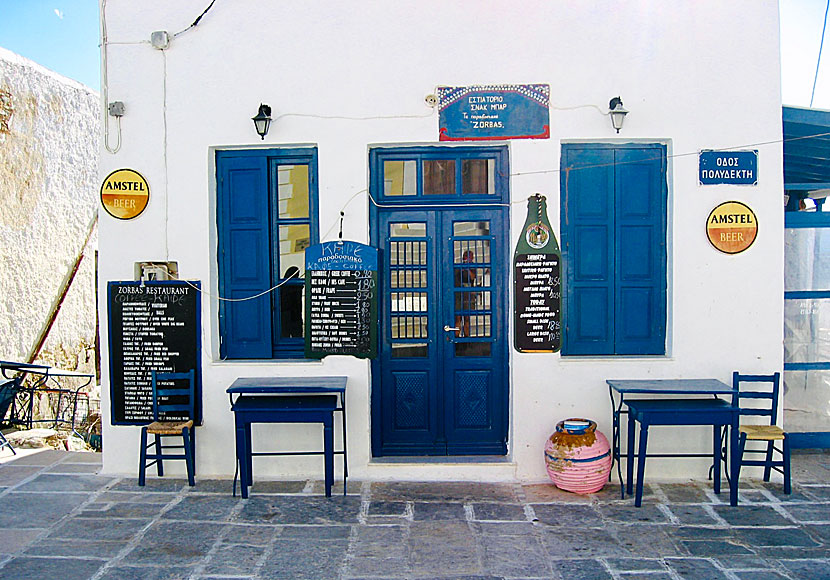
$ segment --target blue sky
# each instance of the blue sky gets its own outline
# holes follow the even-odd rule
[[[98,0],[0,0],[0,46],[36,62],[47,68],[80,82],[96,90],[100,87],[99,64],[100,59],[99,38]]]
[[[0,0],[0,46],[15,52],[65,76],[75,79],[94,89],[99,90],[99,46],[98,0]],[[827,0],[780,0],[783,104],[809,106],[814,79]],[[828,31],[823,52],[813,107],[830,109],[830,31]]]

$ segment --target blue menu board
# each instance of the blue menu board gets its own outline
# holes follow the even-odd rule
[[[347,241],[335,241],[311,246],[305,250],[305,357],[310,358],[322,358],[330,354],[348,355],[364,358],[373,358],[377,356],[378,254],[375,248],[357,242]]]

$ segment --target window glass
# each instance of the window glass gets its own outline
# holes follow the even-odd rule
[[[417,190],[417,177],[416,173],[417,169],[416,161],[413,160],[409,161],[384,161],[384,195],[391,196],[415,195]]]
[[[466,159],[462,161],[462,194],[495,194],[495,160],[491,159]]]
[[[301,224],[297,225],[289,225],[279,226],[279,252],[280,278],[287,278],[293,275],[304,276],[304,251],[310,244],[310,228],[308,224]]]
[[[308,165],[280,165],[277,170],[278,196],[278,212],[279,218],[309,218],[309,176]]]
[[[282,338],[301,338],[304,334],[303,316],[304,312],[304,284],[287,283],[279,288],[279,295],[281,328],[280,333]]]
[[[456,164],[455,160],[423,160],[423,193],[426,195],[454,195],[456,192]]]

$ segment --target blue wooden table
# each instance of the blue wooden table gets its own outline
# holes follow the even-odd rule
[[[320,377],[281,377],[237,378],[227,390],[235,420],[236,460],[239,471],[242,497],[248,498],[248,489],[253,483],[252,456],[269,455],[323,455],[325,470],[325,494],[330,498],[333,481],[333,455],[343,455],[344,485],[344,496],[346,492],[346,480],[348,476],[346,434],[346,402],[345,393],[347,376],[324,376]],[[252,452],[251,427],[252,423],[319,423],[323,425],[323,451],[312,451]],[[342,450],[335,450],[333,440],[333,412],[340,412],[342,421]],[[234,482],[234,495],[236,487],[236,476]]]
[[[621,485],[621,496],[632,493],[635,438],[635,423],[640,422],[635,506],[641,506],[646,457],[712,457],[714,470],[714,488],[716,493],[720,493],[721,435],[723,427],[729,429],[731,472],[735,475],[739,411],[733,387],[716,379],[660,379],[654,380],[607,380],[612,406],[612,449]],[[713,429],[713,445],[711,454],[680,453],[674,454],[647,454],[648,429],[652,425],[711,425]],[[627,477],[623,483],[620,461],[621,435],[620,418],[623,413],[628,413],[627,448]],[[730,480],[730,505],[737,505],[738,482],[734,476]],[[732,399],[727,403],[722,396],[728,396]],[[622,410],[624,404],[628,407],[626,412]],[[615,397],[615,391],[619,396],[619,401]]]

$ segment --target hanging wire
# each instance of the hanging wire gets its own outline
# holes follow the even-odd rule
[[[819,71],[819,68],[825,35],[828,15],[828,11],[830,11],[830,0],[828,0],[826,6],[822,31],[820,46],[817,61],[816,69],[812,91],[811,95],[810,106],[812,109]]]
[[[340,228],[338,237],[342,240],[342,227],[346,209],[358,195],[366,193],[368,199],[375,207],[382,208],[414,209],[462,207],[466,208],[479,206],[490,207],[509,207],[513,205],[525,204],[532,197],[542,195],[537,193],[508,203],[444,203],[422,204],[382,204],[377,202],[366,187],[354,193],[343,205],[338,216],[321,239],[326,239],[339,224]],[[567,198],[570,175],[571,171],[576,171],[609,167],[616,165],[639,163],[664,158],[661,156],[622,162],[599,164],[524,172],[509,173],[509,177],[531,175],[565,173],[565,189],[564,194]],[[773,144],[777,144],[813,138],[830,137],[830,132],[821,133],[785,139],[779,139],[717,149],[713,151],[728,151]],[[289,278],[268,289],[248,297],[231,299],[212,294],[192,284],[186,280],[175,278],[205,295],[218,300],[228,302],[241,302],[258,298],[277,289],[290,280]],[[681,158],[699,154],[699,151],[668,155],[665,159]],[[565,209],[565,222],[568,223],[567,203]]]
[[[198,25],[200,21],[207,13],[213,6],[216,0],[212,0],[206,9],[196,18],[192,24],[185,29],[173,35],[174,38],[190,30]]]

